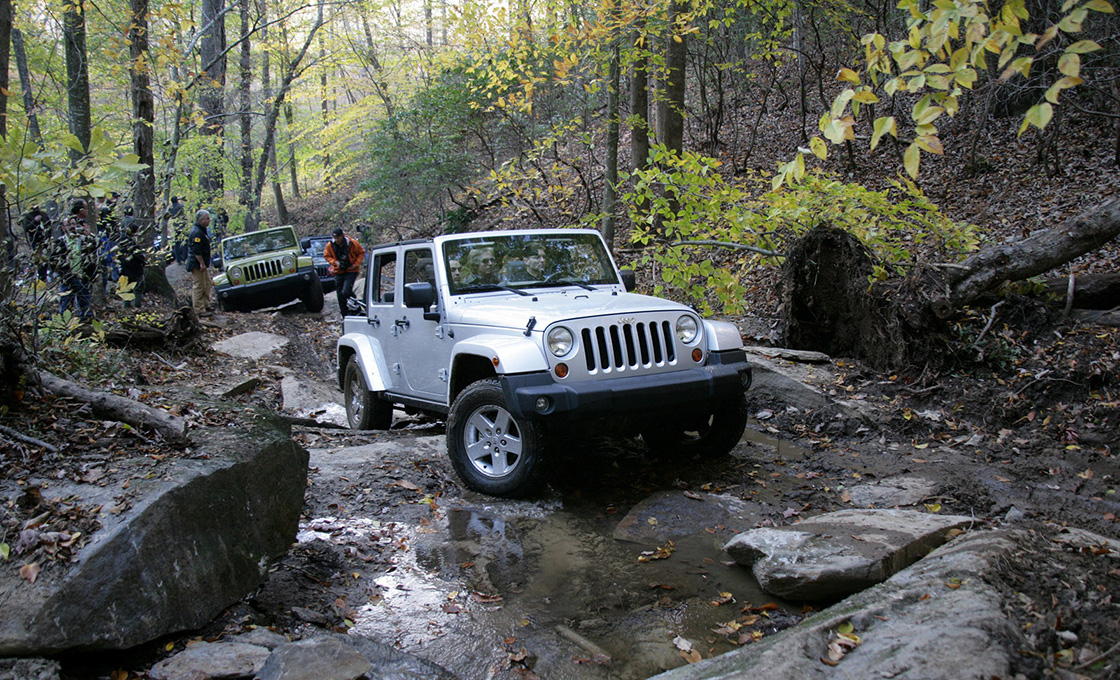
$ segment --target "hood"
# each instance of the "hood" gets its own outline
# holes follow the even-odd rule
[[[536,318],[535,329],[539,331],[559,320],[591,318],[601,316],[671,311],[692,312],[688,307],[665,299],[630,293],[613,294],[609,288],[589,291],[575,287],[533,293],[527,297],[508,292],[490,293],[457,298],[448,313],[451,323],[504,328],[524,328],[532,316]]]

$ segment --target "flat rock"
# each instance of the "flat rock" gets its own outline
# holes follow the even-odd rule
[[[353,680],[366,674],[372,667],[370,661],[358,651],[334,638],[318,638],[290,643],[277,648],[268,658],[256,676],[257,680]]]
[[[868,421],[873,420],[873,412],[863,401],[840,398],[829,393],[835,390],[836,375],[830,364],[813,364],[754,353],[747,357],[751,365],[753,378],[751,386],[746,393],[748,403],[754,407],[772,409],[779,405],[783,405],[806,411],[826,411],[837,417]]]
[[[818,364],[831,363],[831,357],[824,353],[816,351],[800,350],[777,347],[763,346],[745,346],[744,348],[748,353],[775,359],[782,359],[795,362]]]
[[[232,356],[256,360],[261,359],[286,346],[290,342],[287,337],[269,333],[255,331],[242,334],[215,343],[210,347],[215,351]]]
[[[186,680],[193,677],[228,678],[253,675],[261,670],[271,653],[269,649],[260,646],[236,642],[219,642],[215,643],[197,642],[188,646],[181,652],[161,661],[150,669],[149,676],[152,680]]]
[[[963,674],[973,678],[1011,677],[1011,662],[1021,645],[1017,634],[1003,613],[1001,598],[993,584],[1002,561],[1016,549],[1017,534],[1009,530],[973,532],[954,540],[884,582],[824,610],[792,628],[717,657],[655,675],[656,680],[729,680],[756,676],[772,680],[849,680],[853,678],[890,678],[894,680],[958,680]],[[851,623],[862,642],[832,667],[820,660],[827,657],[829,639],[843,623]]]
[[[842,598],[881,582],[923,557],[931,550],[943,544],[948,530],[968,527],[975,520],[971,517],[933,514],[904,510],[845,510],[815,517],[787,527],[754,529],[737,535],[725,545],[725,549],[738,564],[750,567],[764,591],[781,598],[794,601],[827,601]]]
[[[888,508],[915,505],[936,494],[939,487],[937,482],[917,477],[907,476],[898,476],[850,487],[849,493],[852,504],[858,508]]]
[[[224,641],[237,642],[259,646],[272,650],[291,641],[287,637],[266,628],[258,627],[243,633],[238,634],[226,637]]]
[[[16,569],[0,571],[0,600],[6,607],[0,619],[0,655],[45,655],[70,650],[126,649],[175,632],[199,628],[259,585],[271,559],[286,552],[296,536],[306,486],[308,453],[292,441],[286,424],[265,411],[244,409],[240,414],[242,427],[197,430],[192,433],[195,455],[165,459],[154,472],[150,457],[114,460],[114,467],[128,482],[100,485],[59,480],[42,491],[94,513],[100,524],[68,564],[46,563],[33,584],[19,577]],[[14,484],[0,479],[0,502],[12,502],[23,491]]]
[[[748,519],[749,507],[744,501],[728,496],[677,491],[663,491],[652,494],[633,507],[629,513],[619,522],[612,535],[617,540],[646,544],[656,544],[672,539],[697,533],[708,527],[731,524],[754,525],[757,519]]]

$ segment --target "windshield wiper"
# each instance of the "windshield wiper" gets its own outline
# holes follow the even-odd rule
[[[457,289],[456,294],[479,292],[490,292],[498,290],[516,293],[521,296],[530,296],[531,294],[519,289],[504,285],[498,284],[470,284],[472,285],[463,286]]]
[[[594,287],[582,282],[563,279],[558,279],[556,280],[550,280],[544,281],[539,284],[541,286],[576,286],[591,291],[597,290]]]

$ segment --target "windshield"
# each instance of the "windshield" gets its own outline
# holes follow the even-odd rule
[[[443,245],[446,274],[453,294],[511,288],[516,289],[547,286],[618,284],[618,280],[611,260],[602,242],[595,234],[552,232],[525,234],[486,234],[448,241]]]
[[[298,248],[294,232],[290,229],[251,232],[246,234],[225,239],[222,244],[223,260],[227,261],[249,257],[263,253],[277,250]]]
[[[327,243],[330,242],[330,239],[313,239],[309,241],[306,253],[317,259],[324,259],[324,251]]]

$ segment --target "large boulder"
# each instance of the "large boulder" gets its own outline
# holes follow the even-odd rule
[[[156,462],[148,457],[113,461],[110,483],[42,483],[42,498],[60,498],[89,509],[100,525],[68,563],[45,561],[34,578],[20,577],[14,555],[9,568],[0,570],[0,602],[4,602],[4,616],[0,618],[0,655],[41,655],[76,649],[125,649],[177,631],[198,628],[259,585],[271,559],[284,553],[294,541],[306,489],[308,453],[292,441],[287,425],[269,413],[237,410],[238,426],[192,432],[195,446],[183,455]],[[10,502],[26,494],[26,488],[7,483],[0,485],[0,500]]]
[[[763,590],[778,597],[796,601],[833,601],[860,591],[883,581],[943,544],[949,531],[969,526],[975,519],[964,516],[941,515],[904,510],[845,510],[826,514],[785,527],[755,529],[737,535],[725,545],[725,549],[738,564],[751,567]]]
[[[728,653],[655,676],[657,680],[729,680],[757,676],[772,680],[847,680],[851,678],[890,678],[900,680],[955,680],[962,678],[1009,678],[1012,661],[1022,646],[1022,639],[1006,617],[997,586],[997,572],[1016,549],[1017,534],[1007,531],[976,531],[954,540],[880,584],[850,597],[793,627]],[[838,648],[843,654],[832,652],[839,641],[837,630],[849,624],[853,633]]]

